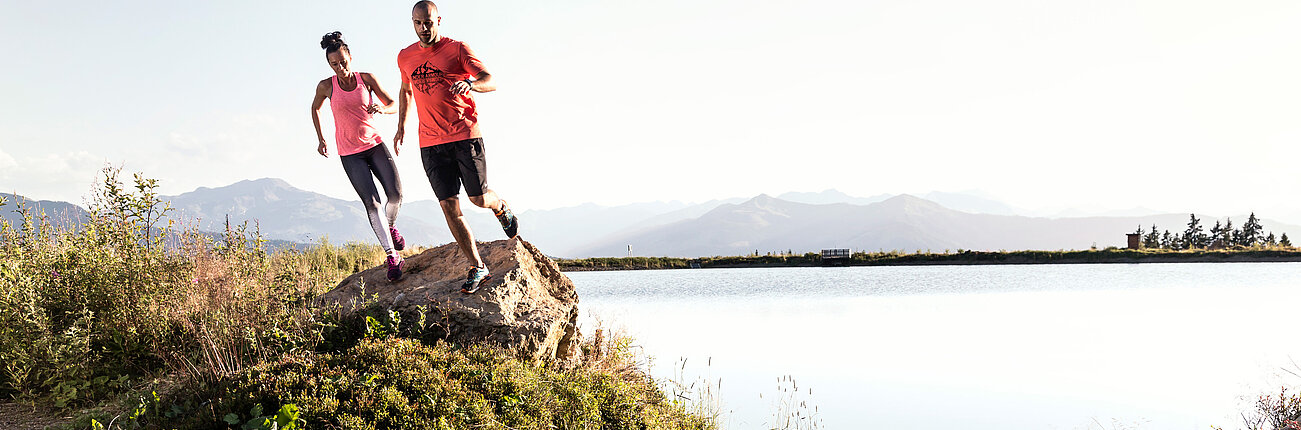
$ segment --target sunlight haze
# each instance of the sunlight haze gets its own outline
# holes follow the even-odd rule
[[[1301,180],[1296,169],[1301,123],[1301,4],[1284,1],[1102,1],[1096,2],[964,1],[768,2],[718,1],[611,2],[569,0],[557,2],[439,1],[443,35],[471,45],[496,80],[498,92],[475,95],[491,166],[489,184],[520,209],[545,209],[591,202],[604,205],[660,200],[696,201],[834,188],[852,195],[977,190],[1022,208],[1123,210],[1141,206],[1160,211],[1237,215],[1252,212],[1301,221]],[[357,199],[334,154],[331,115],[322,115],[331,157],[319,157],[308,111],[314,85],[331,74],[318,43],[323,33],[339,30],[352,50],[353,70],[373,72],[391,94],[401,86],[395,62],[397,51],[416,41],[409,19],[411,2],[4,2],[0,7],[0,36],[7,42],[0,78],[9,85],[0,119],[0,191],[79,204],[105,162],[160,179],[165,195],[271,176],[301,188],[348,200]],[[412,134],[397,160],[408,201],[433,199]],[[380,134],[391,143],[397,118],[378,116]]]

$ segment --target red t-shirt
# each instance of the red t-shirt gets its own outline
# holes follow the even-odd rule
[[[427,48],[422,48],[417,42],[399,52],[398,59],[403,84],[409,84],[414,97],[419,120],[419,136],[420,148],[473,138],[481,137],[478,126],[476,106],[471,95],[455,95],[450,92],[451,85],[458,81],[477,76],[485,67],[464,43],[442,36],[439,41]]]

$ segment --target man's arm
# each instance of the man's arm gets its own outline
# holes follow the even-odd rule
[[[473,79],[472,83],[470,79],[459,81],[452,86],[450,90],[455,94],[465,94],[471,91],[483,93],[495,91],[497,88],[492,79],[492,75],[486,71],[482,71]]]
[[[398,96],[398,116],[397,133],[393,140],[395,154],[400,154],[400,148],[405,136],[404,126],[408,115],[408,109],[412,96],[411,88],[409,82],[404,82],[401,86]]]

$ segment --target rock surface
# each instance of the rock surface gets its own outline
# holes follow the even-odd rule
[[[518,238],[478,244],[480,254],[493,276],[475,294],[462,294],[460,288],[470,267],[454,242],[424,251],[405,260],[403,278],[396,282],[386,280],[386,266],[382,265],[348,276],[335,289],[319,297],[322,304],[337,303],[344,304],[357,303],[364,287],[366,296],[378,295],[377,305],[401,312],[405,322],[418,318],[419,306],[426,306],[426,321],[439,324],[448,341],[462,343],[485,341],[516,349],[536,359],[571,359],[577,351],[579,336],[576,328],[578,299],[572,281],[561,272],[555,263],[526,241]]]

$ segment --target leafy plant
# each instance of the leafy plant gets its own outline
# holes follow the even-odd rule
[[[0,393],[69,410],[84,408],[73,428],[207,428],[276,429],[331,426],[355,428],[463,428],[473,425],[518,428],[712,428],[710,421],[690,414],[674,403],[615,345],[600,366],[591,363],[572,369],[520,359],[514,352],[481,345],[424,344],[410,338],[435,339],[447,321],[428,321],[424,311],[405,316],[376,305],[373,297],[345,307],[312,307],[312,300],[355,271],[381,264],[386,254],[378,246],[362,244],[333,245],[325,239],[306,248],[267,249],[256,224],[231,224],[218,234],[200,232],[184,221],[167,218],[171,207],[156,194],[158,182],[135,174],[131,185],[123,185],[117,168],[106,168],[90,202],[90,217],[78,225],[53,223],[21,202],[0,204],[23,215],[17,225],[0,221]]]

